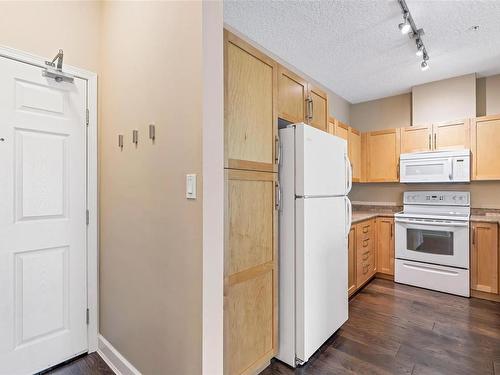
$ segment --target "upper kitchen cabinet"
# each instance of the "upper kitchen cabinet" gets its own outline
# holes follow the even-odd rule
[[[433,124],[433,150],[443,150],[466,149],[470,149],[470,122],[469,119],[436,123]]]
[[[500,179],[500,114],[493,116],[486,116],[473,119],[471,125],[472,173],[472,180],[496,180]]]
[[[426,126],[414,126],[401,128],[401,152],[406,153],[428,151],[432,149],[432,125]]]
[[[229,168],[277,172],[277,164],[275,147],[277,134],[277,63],[244,41],[225,30],[224,35],[224,93],[225,103],[224,107],[225,117],[225,167]]]
[[[308,89],[308,83],[299,76],[283,67],[279,65],[278,70],[278,117],[279,117],[293,123],[305,122],[306,118],[307,101]]]
[[[329,120],[328,111],[328,99],[327,94],[323,91],[309,84],[309,87],[307,101],[308,111],[307,109],[308,119],[307,123],[319,129],[324,131],[328,131],[328,118]]]
[[[428,151],[450,150],[459,149],[470,148],[470,132],[469,119],[452,121],[436,123],[431,125],[421,126],[414,126],[401,128],[401,152],[406,153]]]
[[[360,182],[362,177],[362,146],[361,133],[356,129],[349,127],[348,144],[348,152],[352,167],[352,182]]]
[[[400,144],[400,128],[390,129],[365,133],[366,151],[365,157],[366,173],[366,182],[397,182],[399,179],[399,166]]]
[[[338,120],[335,120],[335,132],[334,134],[339,137],[346,140],[347,142],[349,139],[349,126],[343,123]]]
[[[328,123],[328,128],[327,130],[329,134],[335,135],[335,125],[336,119],[332,117],[330,117]]]

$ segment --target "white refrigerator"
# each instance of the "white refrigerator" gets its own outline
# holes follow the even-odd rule
[[[348,249],[347,240],[351,222],[352,206],[347,196],[352,186],[352,169],[347,153],[347,141],[302,123],[291,125],[279,131],[282,150],[280,166],[281,200],[279,228],[279,282],[279,350],[277,358],[293,367],[307,362],[310,357],[348,318]]]

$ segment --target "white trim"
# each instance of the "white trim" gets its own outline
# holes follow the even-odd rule
[[[100,334],[98,337],[98,347],[97,352],[108,366],[114,371],[116,375],[141,375],[141,373],[122,355]]]
[[[67,65],[62,68],[65,72],[87,81],[87,106],[89,110],[89,123],[87,136],[87,206],[90,216],[90,221],[87,231],[87,300],[90,321],[88,327],[88,351],[93,352],[97,350],[98,344],[98,313],[99,309],[98,302],[98,160],[98,149],[97,136],[98,130],[97,115],[97,74],[86,70]],[[0,57],[3,57],[43,68],[47,59],[25,52],[8,47],[0,46]]]

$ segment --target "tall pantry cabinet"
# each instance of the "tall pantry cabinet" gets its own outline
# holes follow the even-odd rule
[[[252,374],[263,368],[277,352],[278,286],[277,220],[278,178],[277,97],[278,64],[247,43],[225,30],[224,35],[224,59],[225,199],[224,300],[224,371],[226,375]],[[289,115],[301,116],[302,106],[298,104],[289,108]],[[297,77],[291,76],[289,84]]]

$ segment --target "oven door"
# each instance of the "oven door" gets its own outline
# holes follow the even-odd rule
[[[469,269],[469,221],[432,220],[405,218],[396,218],[396,231],[395,235],[396,247],[396,257],[400,259],[412,260],[429,263],[462,268]]]
[[[401,160],[400,163],[400,182],[405,183],[415,183],[438,182],[449,182],[453,181],[453,175],[452,170],[453,162],[452,158],[441,158],[437,157],[435,158],[430,158]]]

